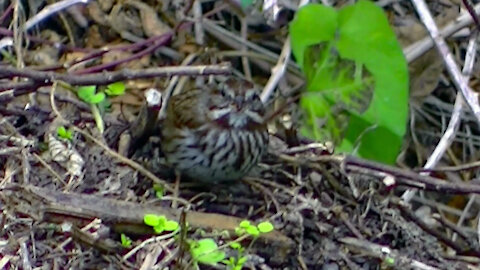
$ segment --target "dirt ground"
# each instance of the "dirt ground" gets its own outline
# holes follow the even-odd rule
[[[410,117],[409,130],[396,166],[389,166],[348,155],[334,154],[332,143],[314,142],[300,135],[301,111],[295,98],[301,92],[305,79],[293,61],[287,65],[286,73],[267,104],[267,111],[279,112],[269,125],[270,141],[267,153],[247,177],[238,182],[209,185],[189,179],[176,179],[175,172],[167,166],[160,150],[162,121],[156,117],[164,104],[145,99],[155,93],[182,89],[216,76],[240,75],[249,77],[263,88],[273,75],[288,36],[288,25],[300,3],[296,1],[274,1],[282,11],[275,16],[268,10],[242,9],[238,1],[125,1],[105,0],[80,3],[59,11],[53,10],[55,1],[0,1],[0,42],[2,57],[0,74],[0,269],[228,269],[225,264],[209,265],[194,263],[188,246],[201,239],[212,238],[229,259],[245,256],[244,269],[480,269],[479,218],[477,167],[480,130],[476,119],[466,106],[455,139],[437,165],[450,168],[426,173],[420,171],[440,140],[452,115],[457,91],[444,67],[441,56],[433,49],[409,60],[410,78]],[[421,39],[428,37],[410,1],[376,1],[385,11],[404,49],[417,47]],[[100,88],[117,81],[123,82],[127,89],[125,94],[111,98],[97,112],[75,95],[78,85],[95,85]],[[464,0],[429,1],[429,7],[440,29],[455,23],[460,16],[467,17]],[[468,41],[476,26],[471,23],[450,33],[447,40],[458,65],[463,65]],[[256,224],[268,220],[276,229],[257,238],[243,236],[240,240],[235,231],[243,219]],[[155,214],[179,222],[179,231],[158,233],[144,223],[145,214]],[[478,65],[475,61],[470,81],[471,88],[478,87]],[[58,138],[60,126],[71,132],[71,140]],[[353,1],[324,1],[338,8]],[[235,240],[245,249],[240,252],[229,245]],[[100,114],[104,128],[101,134],[96,113]],[[413,192],[409,202],[402,199],[404,192]],[[132,242],[122,244],[122,235]],[[40,19],[44,11],[51,15]]]

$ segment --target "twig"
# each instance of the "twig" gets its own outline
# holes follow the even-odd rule
[[[408,62],[411,62],[416,59],[427,51],[432,48],[434,44],[430,36],[427,36],[404,49],[403,51],[405,55]],[[448,37],[450,36],[459,30],[469,25],[473,22],[472,16],[469,13],[465,12],[457,18],[451,23],[447,25],[441,30],[440,34],[444,37]],[[480,4],[474,6],[475,14],[480,14]]]
[[[202,16],[203,14],[200,0],[192,0],[193,4],[193,14],[195,21],[194,26],[195,36],[195,40],[198,45],[204,45],[205,41],[205,35],[201,21],[202,20]]]
[[[80,76],[75,74],[67,74],[52,72],[38,71],[26,68],[22,69],[18,69],[10,66],[0,66],[0,78],[26,77],[34,81],[40,82],[44,84],[51,84],[55,80],[64,82],[73,85],[105,85],[119,81],[145,78],[166,77],[177,75],[181,75],[192,76],[199,75],[203,76],[208,75],[223,75],[230,74],[230,64],[221,64],[219,65],[180,66],[170,66],[144,69],[140,70],[135,70],[125,69],[117,71],[92,74],[88,74]],[[2,89],[3,84],[0,84],[0,89]]]
[[[35,25],[46,18],[62,10],[70,7],[74,5],[82,3],[85,4],[89,2],[91,0],[63,0],[47,6],[44,8],[38,13],[27,21],[24,26],[24,30],[27,31]]]
[[[175,86],[180,78],[178,77],[180,76],[176,75],[171,78],[169,83],[167,87],[163,93],[163,99],[162,106],[159,113],[158,117],[159,119],[163,119],[165,117],[166,109],[168,103],[171,96],[173,95]],[[195,60],[198,55],[194,53],[189,55],[182,61],[181,66],[185,67],[189,65]]]
[[[267,83],[262,92],[261,96],[261,100],[265,103],[273,92],[278,83],[285,73],[286,67],[290,60],[291,51],[290,34],[286,39],[277,63],[272,69],[271,75]],[[309,0],[302,0],[299,5],[299,8],[309,3]]]
[[[441,36],[430,12],[424,0],[412,0],[412,1],[420,17],[427,29],[433,40],[435,45],[443,59],[449,73],[456,88],[461,91],[467,103],[479,122],[480,122],[480,106],[478,98],[478,94],[472,91],[464,77],[457,66],[455,60],[442,36]]]
[[[452,115],[449,123],[447,129],[433,152],[428,159],[424,167],[426,169],[430,169],[435,167],[438,163],[444,154],[446,150],[450,146],[454,139],[459,127],[464,105],[464,101],[462,96],[460,92],[457,92],[457,95]],[[465,80],[469,80],[473,67],[475,61],[475,57],[477,49],[477,42],[478,32],[476,31],[471,37],[469,41],[465,58],[465,63],[463,69],[463,73]],[[416,192],[415,190],[408,190],[402,195],[402,199],[406,202],[409,202]],[[422,172],[421,175],[425,175],[430,174],[427,172]]]
[[[474,7],[472,5],[470,0],[462,0],[462,1],[468,12],[472,18],[472,19],[475,23],[477,29],[477,31],[480,26],[480,22],[478,16],[475,12]]]
[[[139,59],[144,56],[150,54],[156,50],[170,41],[174,33],[170,32],[163,35],[158,39],[154,41],[152,45],[141,51],[124,58],[95,66],[94,66],[73,72],[76,74],[86,74],[111,69],[117,66],[131,61],[137,59]]]
[[[360,250],[365,251],[365,250],[371,253],[375,256],[383,261],[388,257],[393,258],[396,266],[400,265],[407,266],[403,264],[408,262],[410,266],[414,269],[429,270],[439,270],[438,268],[430,266],[426,264],[408,257],[399,253],[399,252],[393,249],[367,241],[365,241],[351,237],[345,237],[337,240],[346,245],[358,248]]]

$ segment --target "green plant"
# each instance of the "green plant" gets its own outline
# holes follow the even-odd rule
[[[262,222],[255,226],[251,222],[247,220],[243,220],[235,230],[236,234],[243,237],[247,236],[251,236],[254,238],[250,245],[251,246],[256,239],[262,234],[268,233],[274,230],[273,224],[267,221]],[[229,269],[236,270],[241,270],[246,262],[247,262],[248,258],[245,254],[246,249],[238,242],[240,238],[231,243],[230,241],[229,246],[238,252],[236,257],[229,257],[228,260],[223,260],[222,262],[227,265]]]
[[[149,226],[153,227],[154,231],[158,234],[159,234],[165,231],[175,231],[179,229],[179,225],[178,222],[172,220],[168,220],[164,215],[146,214],[144,217],[144,223]]]
[[[248,258],[245,254],[247,249],[241,245],[241,241],[251,236],[255,239],[259,237],[263,233],[271,232],[274,228],[270,222],[261,222],[256,226],[251,224],[248,220],[243,220],[235,230],[239,236],[237,239],[228,242],[220,248],[213,238],[206,238],[196,241],[189,241],[191,255],[195,264],[198,263],[215,265],[221,262],[227,266],[232,270],[241,270],[244,264],[247,262]],[[232,256],[225,260],[225,252],[221,251],[221,249],[228,246],[237,251],[237,256]],[[253,241],[249,244],[252,245]]]
[[[252,224],[247,220],[243,220],[235,230],[235,231],[238,235],[242,235],[247,234],[255,238],[259,236],[262,233],[268,233],[274,230],[274,225],[267,221],[263,222],[260,223],[256,226]]]
[[[116,83],[109,84],[105,90],[105,93],[109,96],[116,96],[123,95],[125,92],[125,84],[122,82],[114,82]]]
[[[102,88],[98,89],[96,85],[78,87],[77,92],[78,97],[86,103],[90,104],[91,110],[95,120],[97,127],[102,134],[104,130],[104,125],[102,120],[101,115],[111,104],[107,96],[114,96],[123,95],[125,92],[125,84],[122,82],[116,82],[106,86],[106,88]]]
[[[163,186],[158,184],[155,184],[154,183],[153,188],[155,192],[156,197],[160,199],[163,198],[164,194],[165,194],[165,190]]]
[[[129,237],[122,233],[121,236],[121,244],[123,247],[130,248],[132,243],[132,241]]]
[[[382,9],[367,0],[361,0],[353,5],[346,6],[339,10],[318,4],[306,5],[299,10],[290,26],[292,51],[307,80],[306,91],[302,97],[300,103],[305,115],[301,131],[304,135],[317,140],[333,140],[338,146],[336,152],[346,152],[391,164],[395,161],[405,133],[408,113],[408,73],[406,60]]]
[[[73,132],[72,130],[68,130],[63,126],[61,126],[57,128],[57,134],[59,138],[63,138],[64,139],[69,140],[71,141],[73,137]]]
[[[225,252],[219,251],[218,246],[215,241],[211,238],[205,238],[197,241],[192,241],[190,244],[190,252],[195,263],[196,262],[206,264],[214,265],[222,261],[225,257]]]
[[[105,99],[106,95],[102,92],[98,92],[97,94],[96,90],[97,86],[92,85],[94,86],[83,86],[78,88],[77,93],[80,99],[89,104],[97,104],[101,102]]]

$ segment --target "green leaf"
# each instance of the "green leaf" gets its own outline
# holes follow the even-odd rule
[[[79,87],[77,93],[80,99],[84,101],[89,104],[96,104],[102,102],[105,98],[105,94],[102,92],[98,93],[94,93],[96,92],[96,86],[92,85],[94,86],[85,86]]]
[[[246,232],[252,236],[254,237],[258,237],[260,233],[256,226],[253,226],[253,225],[246,228]]]
[[[153,188],[156,193],[155,193],[157,198],[161,199],[161,197],[162,199],[165,193],[165,190],[163,186],[158,184],[154,184],[153,187]]]
[[[229,244],[230,247],[234,249],[238,249],[241,248],[241,244],[237,242],[233,242]]]
[[[58,137],[69,140],[72,140],[73,136],[73,132],[70,130],[66,130],[64,126],[61,126],[57,128],[57,133]]]
[[[178,229],[179,227],[179,226],[178,222],[171,220],[167,220],[165,223],[165,227],[164,225],[165,231],[174,231]]]
[[[164,232],[165,230],[165,226],[164,224],[160,224],[156,226],[153,226],[153,228],[156,234],[160,234]]]
[[[273,224],[267,221],[263,222],[262,222],[257,225],[258,230],[262,233],[266,233],[270,232],[274,230],[274,228]]]
[[[160,216],[152,214],[146,214],[144,217],[144,222],[146,225],[154,227],[154,226],[158,226],[160,224],[161,220]]]
[[[243,256],[239,258],[237,262],[238,265],[243,266],[248,259],[246,256]]]
[[[334,8],[329,7],[317,4],[311,4],[305,6],[298,10],[296,15],[290,26],[291,45],[293,53],[299,66],[303,69],[304,55],[307,48],[318,43],[326,41],[330,41],[334,39],[337,28],[337,17],[338,15]]]
[[[406,129],[408,114],[408,73],[406,60],[384,13],[381,8],[370,2],[362,0],[355,5],[344,8],[339,14],[340,36],[345,37],[338,40],[338,50],[343,57],[363,63],[373,76],[375,83],[375,89],[371,104],[365,113],[361,115],[355,115],[348,128],[345,139],[337,150],[344,152],[350,152],[357,148],[358,154],[362,157],[393,164],[400,149]],[[354,143],[359,139],[360,143]],[[363,21],[360,26],[359,21]]]
[[[251,225],[250,221],[246,220],[242,220],[239,225],[240,228],[248,228],[250,225],[251,227]]]
[[[131,247],[132,241],[129,237],[122,233],[121,236],[121,242],[122,246],[127,248]]]
[[[97,86],[93,85],[91,86],[83,86],[79,87],[77,91],[77,96],[78,94],[79,98],[88,103],[91,103],[89,102],[92,96],[95,95],[96,87]]]
[[[105,93],[110,96],[116,96],[123,95],[125,92],[125,84],[122,82],[114,82],[116,83],[109,84],[105,90]]]
[[[335,151],[353,153],[362,157],[392,164],[399,152],[406,129],[408,104],[408,74],[406,62],[400,47],[382,9],[369,1],[361,0],[355,4],[345,7],[339,11],[317,4],[306,5],[299,10],[290,26],[291,42],[293,55],[307,77],[307,91],[302,97],[300,103],[305,112],[305,117],[301,132],[305,135],[317,140],[333,140],[338,146]]]
[[[88,102],[88,103],[92,104],[96,104],[100,103],[104,101],[106,96],[105,97],[105,93],[101,92],[96,94],[92,96],[91,96]]]
[[[225,257],[225,253],[218,250],[218,246],[214,240],[210,238],[205,238],[193,243],[191,246],[190,251],[192,256],[195,261],[206,264],[210,264],[214,265],[222,261]]]

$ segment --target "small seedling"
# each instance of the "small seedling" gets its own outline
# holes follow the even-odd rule
[[[68,130],[63,126],[61,126],[57,128],[57,134],[59,138],[65,139],[71,141],[73,138],[73,131],[69,130]]]
[[[165,190],[163,186],[158,184],[155,184],[154,183],[153,188],[155,192],[156,197],[160,199],[163,198],[164,194],[165,194]]]
[[[132,243],[132,241],[129,237],[122,233],[121,236],[121,244],[123,247],[130,248]]]
[[[193,241],[190,245],[190,252],[194,261],[200,263],[214,265],[218,263],[223,261],[225,257],[225,253],[218,250],[218,246],[216,242],[211,238],[205,238],[198,241]]]
[[[122,82],[114,82],[116,83],[109,84],[105,90],[105,93],[109,96],[116,96],[123,95],[125,92],[125,84]]]
[[[247,220],[243,220],[239,225],[239,226],[235,228],[235,233],[236,231],[237,235],[241,235],[248,234],[256,238],[262,233],[266,233],[270,232],[274,229],[273,225],[269,222],[268,221],[262,222],[258,225],[257,226],[253,225]]]
[[[260,233],[268,233],[274,230],[274,228],[273,224],[267,221],[265,221],[258,224],[257,227]]]
[[[262,234],[268,233],[274,230],[273,224],[267,221],[262,222],[255,226],[248,220],[244,220],[240,222],[239,226],[234,229],[236,233],[241,236],[248,235],[253,237],[254,241]],[[229,245],[230,247],[238,252],[237,258],[230,256],[228,260],[223,260],[222,262],[227,265],[229,269],[236,270],[241,270],[246,262],[248,257],[244,255],[246,249],[238,242],[233,241]]]
[[[77,89],[77,94],[79,98],[90,105],[93,117],[94,117],[97,127],[102,134],[104,130],[104,126],[103,121],[101,116],[111,105],[111,103],[107,96],[117,96],[121,95],[125,93],[125,84],[122,82],[117,82],[110,84],[105,88],[97,89],[97,86],[94,85],[90,86],[82,86]]]
[[[178,222],[172,220],[168,220],[164,215],[160,215],[148,214],[144,216],[144,223],[149,226],[153,227],[154,231],[158,234],[159,234],[165,231],[169,232],[170,231],[171,232],[175,231],[179,229],[179,225]]]
[[[105,99],[105,93],[101,92],[96,93],[96,91],[97,87],[93,85],[94,86],[85,86],[79,87],[77,93],[80,99],[84,101],[89,104],[97,104],[101,102]]]
[[[234,257],[230,257],[228,258],[230,259],[226,260],[221,261],[230,268],[227,269],[235,270],[239,270],[243,269],[243,265],[245,264],[248,259],[246,256],[242,256],[237,259]]]

